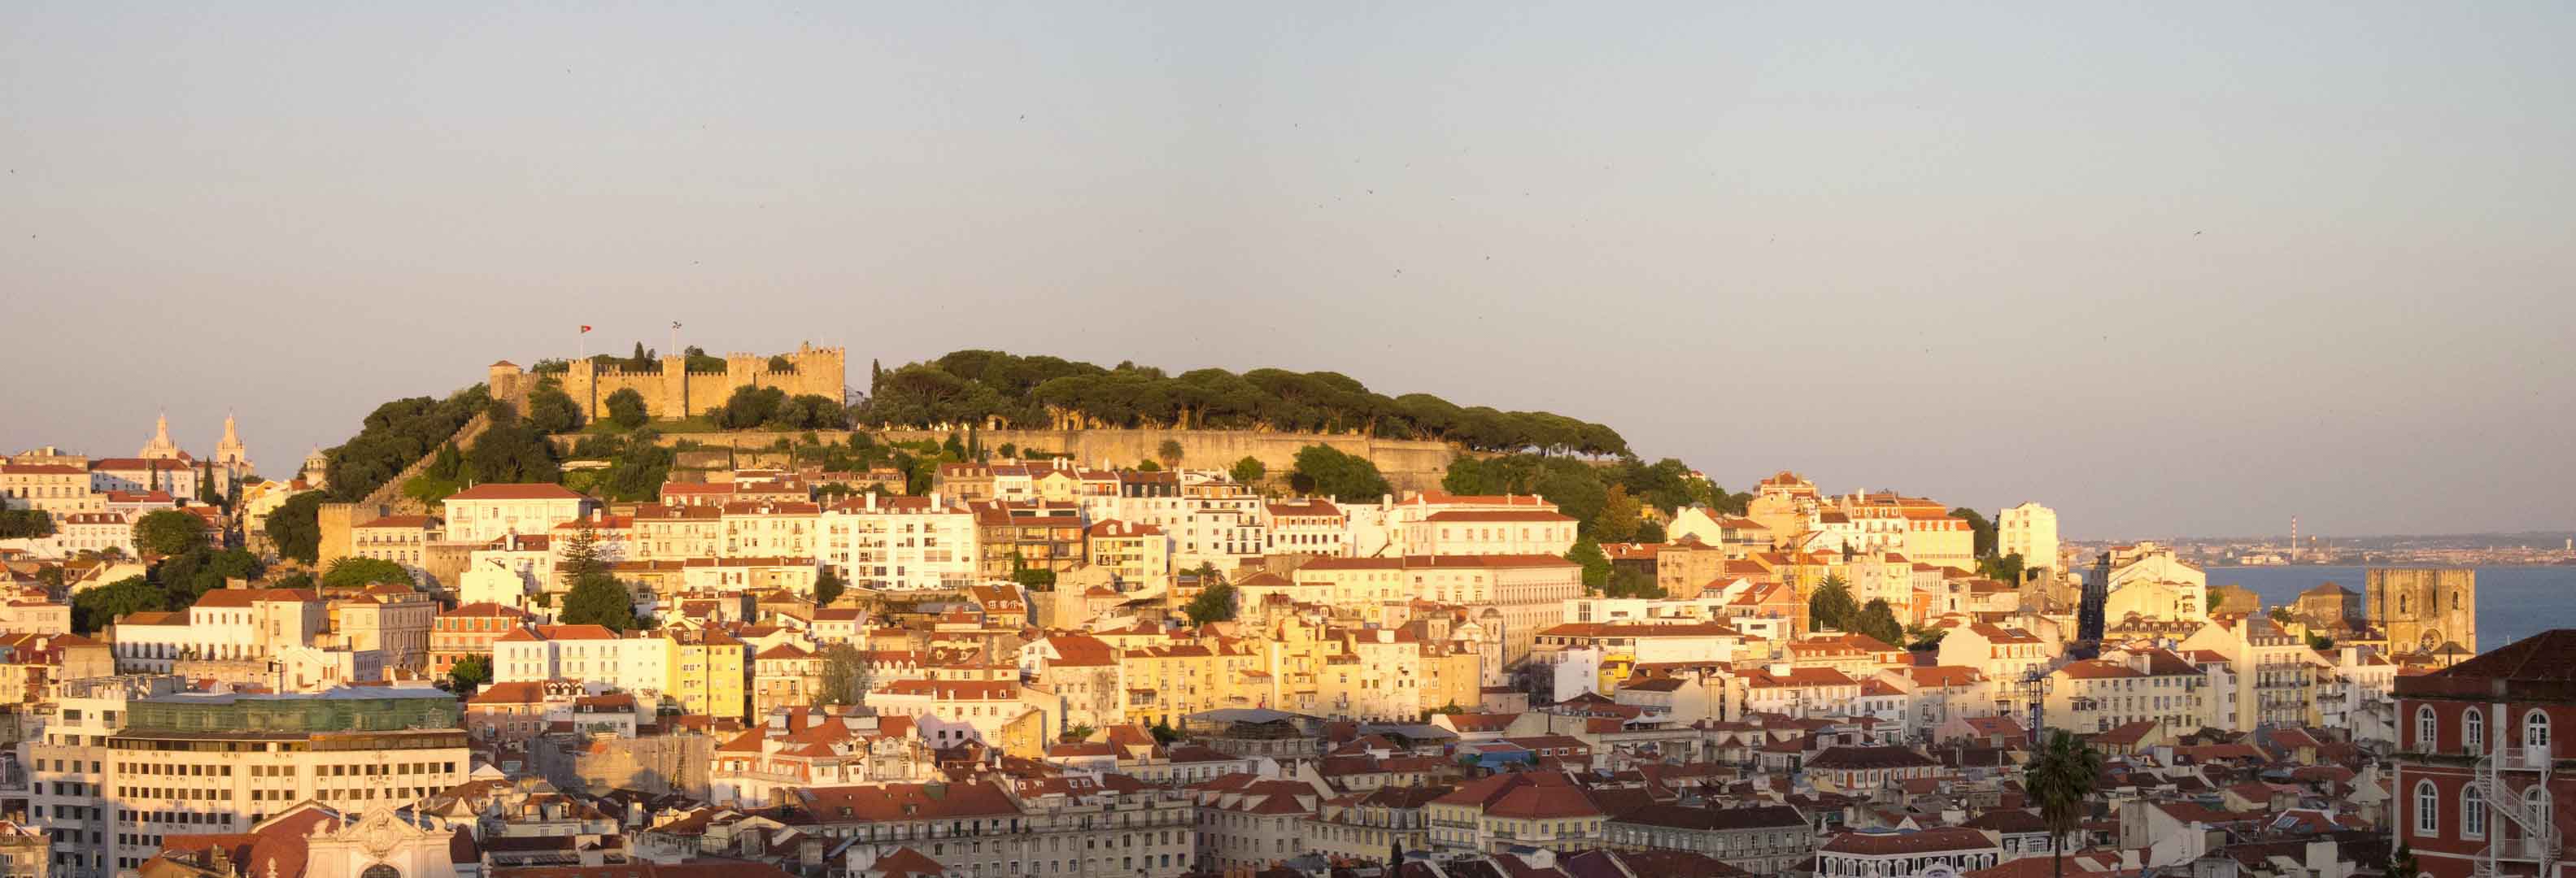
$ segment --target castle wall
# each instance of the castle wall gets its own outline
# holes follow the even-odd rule
[[[366,503],[324,503],[317,506],[317,522],[319,533],[316,570],[326,570],[334,561],[353,554],[353,529],[356,524],[365,523],[391,513],[391,507],[382,504]]]
[[[1457,450],[1445,442],[1385,439],[1354,435],[1277,432],[1147,429],[1092,429],[1084,430],[982,430],[975,433],[983,448],[995,449],[1004,444],[1065,455],[1087,466],[1103,461],[1126,467],[1154,457],[1165,439],[1178,440],[1183,449],[1182,466],[1197,469],[1226,469],[1247,455],[1261,461],[1272,477],[1282,477],[1293,468],[1296,453],[1309,445],[1322,445],[1372,461],[1397,491],[1438,489]],[[931,430],[892,430],[876,434],[886,441],[946,440],[948,432]]]
[[[641,370],[602,366],[589,360],[577,360],[555,379],[591,420],[607,416],[606,399],[620,390],[633,390],[643,398],[648,414],[656,418],[680,418],[719,406],[741,387],[777,387],[789,395],[821,395],[840,403],[846,390],[846,357],[843,349],[804,346],[783,355],[793,364],[788,371],[770,371],[767,357],[744,353],[727,354],[724,372],[683,372],[684,357],[662,356],[659,369]],[[496,389],[534,384],[538,377],[495,366],[487,383]]]

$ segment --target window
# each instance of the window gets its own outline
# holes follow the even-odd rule
[[[2523,742],[2526,747],[2545,750],[2550,747],[2550,722],[2548,717],[2541,709],[2534,709],[2525,714]]]
[[[2483,709],[2473,707],[2464,713],[2463,724],[2463,744],[2466,751],[2473,754],[2483,752]]]
[[[2437,746],[2438,730],[2438,721],[2434,709],[2428,705],[2418,707],[2416,719],[2415,743],[2417,751],[2431,751]]]
[[[2437,790],[2430,780],[2418,782],[2415,789],[2414,806],[2415,810],[2414,821],[2416,834],[2420,836],[2431,836],[2438,832],[2438,810],[2439,800]]]

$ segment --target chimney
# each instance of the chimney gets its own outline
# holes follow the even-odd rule
[[[873,491],[865,493],[865,501],[864,506],[866,510],[873,511],[877,509],[877,493]]]

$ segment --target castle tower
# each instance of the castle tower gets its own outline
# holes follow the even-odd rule
[[[166,412],[162,412],[156,422],[156,432],[154,438],[140,450],[137,456],[144,459],[177,459],[181,454],[170,436]]]

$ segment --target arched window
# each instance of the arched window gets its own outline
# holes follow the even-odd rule
[[[2550,747],[2550,722],[2548,716],[2540,708],[2528,711],[2524,719],[2523,746],[2545,750]]]
[[[2545,827],[2554,826],[2553,801],[2546,786],[2537,784],[2527,788],[2523,797],[2534,820],[2534,824]]]
[[[2451,593],[2452,600],[2451,602],[2453,610],[2458,610],[2462,608],[2462,600],[2460,592],[2456,591]]]
[[[2415,747],[2419,752],[2429,752],[2435,749],[2438,743],[2438,720],[2434,709],[2428,705],[2419,706],[2416,718]]]
[[[2461,834],[2463,838],[2483,838],[2486,832],[2487,816],[2482,790],[2473,783],[2465,787],[2462,802]]]
[[[2483,709],[2473,707],[2464,713],[2463,722],[2463,745],[2466,752],[2474,754],[2483,752]]]
[[[2430,836],[2438,833],[2438,815],[2439,799],[2437,790],[2431,781],[2425,780],[2418,783],[2415,789],[2414,804],[2414,822],[2416,834],[2420,836]]]

